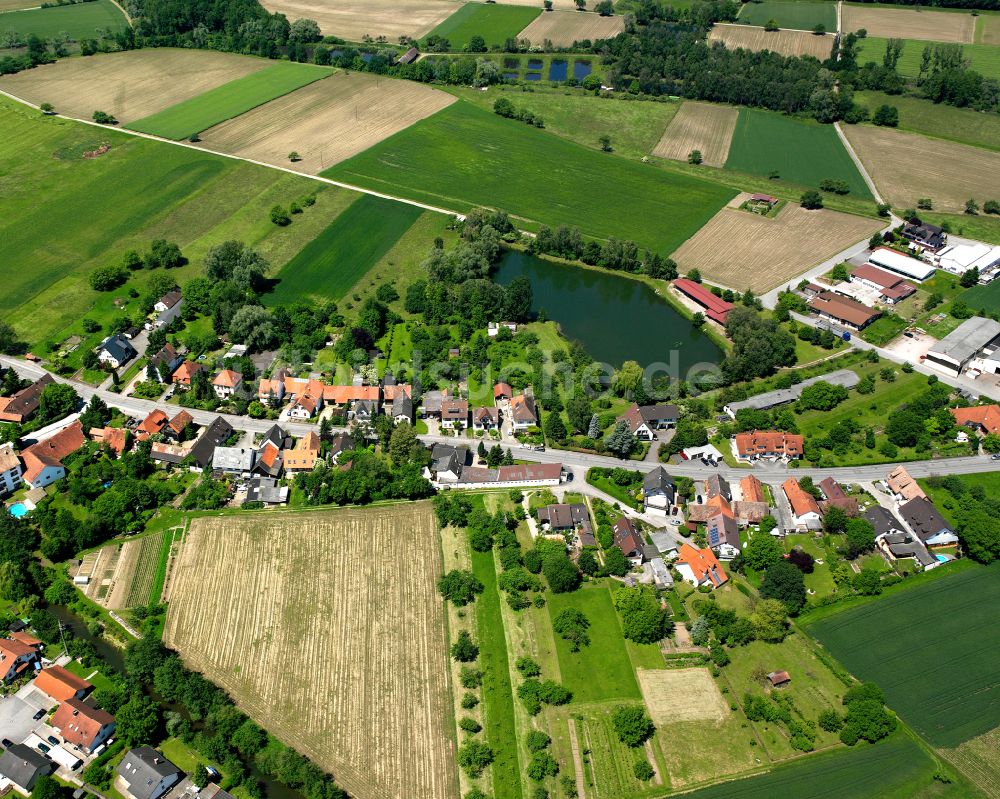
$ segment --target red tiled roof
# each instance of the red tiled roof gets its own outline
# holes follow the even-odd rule
[[[64,702],[76,695],[80,691],[88,691],[94,687],[84,679],[73,674],[62,666],[54,665],[40,671],[35,680],[36,687],[57,701]]]
[[[692,570],[697,581],[701,583],[708,577],[716,588],[726,582],[728,578],[711,549],[707,548],[699,550],[684,542],[679,551],[679,556],[675,562],[679,564],[687,564]]]
[[[18,632],[14,632],[10,634],[10,639],[17,641],[30,647],[36,648],[42,645],[43,641],[22,631]]]
[[[716,296],[702,285],[692,280],[685,278],[678,278],[673,281],[674,287],[704,307],[706,316],[724,325],[729,312],[733,309],[734,305]]]
[[[982,428],[988,433],[1000,433],[1000,407],[991,404],[964,408],[953,408],[949,410],[957,425],[974,425]]]
[[[60,431],[50,438],[31,446],[22,453],[26,468],[22,479],[31,484],[46,466],[59,466],[64,458],[83,447],[86,441],[81,422],[77,419],[72,424]]]
[[[68,742],[77,746],[88,748],[93,743],[103,727],[114,722],[116,718],[105,711],[87,705],[75,698],[69,698],[61,704],[51,720],[50,725],[59,730],[63,738]]]
[[[193,422],[193,417],[187,410],[180,410],[170,421],[168,427],[176,434],[180,434],[187,426]]]
[[[534,402],[525,395],[518,395],[511,398],[510,403],[510,408],[512,419],[516,422],[537,422],[537,414],[534,407]]]
[[[190,385],[193,376],[204,369],[203,366],[193,361],[183,361],[174,372],[172,378],[172,382],[177,383],[181,383],[185,385]]]
[[[235,388],[242,383],[242,375],[230,369],[224,369],[216,375],[212,382],[214,386]]]
[[[398,395],[404,395],[412,399],[412,386],[408,384],[385,385],[382,390],[384,401],[389,402],[394,401]]]
[[[91,440],[102,443],[110,448],[115,454],[120,455],[125,449],[127,442],[127,431],[123,428],[103,427],[105,428],[93,428],[89,431]]]
[[[815,498],[810,494],[803,490],[795,478],[790,478],[782,484],[783,490],[790,503],[794,514],[799,517],[811,512],[821,516],[821,510]]]
[[[504,382],[497,382],[494,387],[494,398],[505,397],[511,397],[513,394],[513,390],[511,386]]]
[[[881,288],[890,288],[906,281],[900,276],[882,269],[871,264],[867,263],[851,271],[850,276],[873,283]]]
[[[764,502],[766,501],[762,483],[755,475],[750,475],[741,479],[740,483],[744,502]]]
[[[743,457],[758,455],[764,455],[777,454],[796,457],[801,455],[804,445],[803,436],[779,431],[759,431],[755,431],[736,434],[735,441],[738,454]]]
[[[147,416],[136,428],[136,437],[141,440],[161,432],[168,422],[169,418],[165,412],[159,409],[153,409]]]
[[[809,307],[816,312],[825,314],[839,321],[859,327],[865,326],[872,320],[880,316],[881,312],[854,300],[825,290],[820,294],[807,300]]]

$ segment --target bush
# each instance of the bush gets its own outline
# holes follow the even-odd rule
[[[539,664],[534,660],[527,656],[523,656],[516,659],[515,666],[519,673],[524,677],[537,677],[542,673]]]
[[[489,746],[477,740],[468,739],[458,748],[458,761],[460,766],[469,777],[476,778],[480,776],[487,766],[493,762],[494,754]]]
[[[810,190],[803,193],[800,198],[800,205],[804,208],[810,210],[814,210],[823,208],[823,199],[821,194],[815,190]]]
[[[485,590],[482,584],[470,571],[452,570],[440,578],[438,582],[438,589],[444,599],[452,602],[455,606],[460,607],[468,604],[474,600],[476,595]]]
[[[840,730],[843,723],[843,719],[836,711],[830,710],[825,710],[818,716],[818,723],[821,728],[828,732],[836,732]]]
[[[534,752],[540,751],[548,747],[551,742],[551,738],[545,733],[539,730],[532,730],[526,735],[525,742],[529,751]]]
[[[559,766],[557,762],[548,752],[542,751],[537,751],[532,754],[531,759],[526,769],[526,773],[531,779],[539,782],[543,780],[547,777],[552,777],[559,773]]]
[[[451,657],[455,660],[461,662],[470,662],[476,659],[479,653],[479,649],[472,639],[468,631],[463,630],[459,634],[457,639],[451,648]]]
[[[631,747],[639,747],[654,734],[655,730],[653,723],[647,715],[642,707],[631,705],[620,705],[611,713],[611,721],[622,743]]]
[[[482,727],[476,720],[470,717],[463,717],[459,722],[459,727],[464,731],[471,734],[475,734],[481,731]]]
[[[469,667],[462,667],[460,674],[460,681],[463,687],[467,689],[474,689],[481,686],[483,677],[482,671]]]
[[[478,697],[470,692],[465,692],[461,701],[461,707],[468,710],[476,707],[479,703]]]
[[[651,765],[645,760],[641,760],[634,763],[634,774],[636,778],[641,781],[647,781],[653,778],[655,773]]]

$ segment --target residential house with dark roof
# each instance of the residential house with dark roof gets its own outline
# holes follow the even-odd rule
[[[170,324],[179,315],[183,305],[183,299],[181,291],[177,288],[168,292],[159,299],[154,305],[153,309],[155,314],[154,325],[157,327],[163,327]]]
[[[135,357],[137,353],[130,341],[120,334],[116,334],[106,338],[97,346],[98,360],[102,363],[117,369]]]
[[[55,764],[40,752],[22,743],[16,743],[6,749],[0,757],[0,777],[5,778],[15,785],[26,794],[30,794],[40,776],[51,774],[55,769]]]
[[[105,711],[88,705],[76,698],[70,698],[61,704],[49,724],[59,731],[65,741],[90,753],[107,741],[116,728],[115,717]]]
[[[710,499],[717,496],[722,496],[728,501],[732,501],[732,492],[731,487],[727,480],[718,474],[713,474],[704,480],[704,490],[706,498]]]
[[[165,383],[169,383],[173,374],[183,359],[171,344],[167,343],[153,356],[146,363],[146,376],[147,380]]]
[[[42,488],[65,477],[66,471],[62,462],[65,458],[83,447],[87,440],[79,420],[77,420],[51,437],[33,445],[22,452],[22,459],[24,463],[23,482],[33,489]]]
[[[538,425],[538,416],[535,403],[533,396],[526,394],[513,396],[510,400],[509,408],[512,425],[515,432],[527,430]]]
[[[130,799],[158,799],[162,796],[183,777],[183,773],[170,761],[159,752],[147,745],[133,749],[126,753],[116,769],[115,787]]]
[[[500,413],[498,408],[494,406],[489,407],[483,406],[477,406],[472,409],[472,426],[474,430],[485,431],[493,430],[498,428],[500,423]]]
[[[41,395],[45,387],[55,382],[52,376],[48,372],[32,384],[16,392],[10,397],[0,397],[0,421],[22,423],[30,418],[38,408]]]
[[[421,397],[420,414],[422,418],[436,418],[440,420],[442,404],[447,395],[447,391],[437,390],[425,392]]]
[[[576,534],[579,547],[596,546],[597,542],[594,535],[589,512],[585,504],[579,502],[571,504],[552,504],[538,509],[538,520],[540,525],[554,533],[565,533],[572,532]]]
[[[431,453],[431,463],[425,476],[439,483],[456,483],[460,479],[463,468],[469,460],[469,452],[468,447],[439,443],[432,446]]]
[[[287,503],[289,491],[288,486],[280,486],[276,478],[268,477],[255,477],[247,480],[247,502],[260,502],[266,505],[274,505]]]
[[[674,481],[662,466],[658,467],[647,473],[643,480],[643,499],[646,512],[656,515],[667,516],[676,502],[676,487]]]
[[[389,412],[394,422],[399,423],[405,421],[411,423],[413,422],[414,412],[413,402],[407,393],[401,391],[396,393]]]
[[[695,587],[708,586],[714,589],[728,581],[728,577],[710,548],[698,549],[685,542],[680,548],[678,556],[673,565],[679,572],[684,580]]]
[[[958,537],[950,525],[938,511],[931,501],[925,497],[916,497],[903,504],[899,508],[900,517],[909,529],[913,533],[928,547],[937,546],[946,546],[958,543]]]
[[[833,506],[839,507],[847,515],[851,517],[858,516],[858,499],[848,495],[834,478],[828,476],[816,484],[824,496],[822,507]]]
[[[355,444],[351,436],[347,432],[342,432],[335,435],[331,442],[329,450],[329,457],[333,463],[338,463],[342,453],[348,451],[355,449]]]
[[[235,431],[229,423],[218,415],[201,433],[189,453],[198,467],[205,470],[212,464],[215,449],[229,439]]]
[[[40,662],[39,652],[35,647],[16,640],[5,638],[0,638],[0,681],[8,683],[35,666]]]
[[[631,433],[637,438],[643,441],[654,441],[657,436],[656,431],[671,428],[675,426],[679,417],[679,410],[676,405],[668,404],[663,404],[640,406],[635,402],[616,422],[625,421]]]
[[[863,514],[863,518],[871,523],[873,527],[876,539],[882,536],[892,533],[906,531],[903,525],[890,510],[879,505],[875,505],[867,509]]]
[[[622,515],[614,524],[613,529],[614,543],[632,565],[637,566],[643,562],[643,543],[641,535],[632,520]]]
[[[942,228],[919,220],[905,223],[900,232],[903,237],[926,250],[935,253],[945,247],[947,242],[947,237]]]

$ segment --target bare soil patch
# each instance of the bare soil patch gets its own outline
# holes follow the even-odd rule
[[[364,150],[456,101],[454,96],[415,82],[389,79],[363,73],[339,72],[218,125],[201,134],[201,147],[301,171],[308,174],[316,174]],[[299,153],[301,160],[291,165],[287,159],[291,150]]]
[[[5,12],[13,10],[20,10],[38,7],[41,5],[42,0],[0,0],[0,12]]]
[[[122,124],[142,118],[273,64],[265,59],[206,50],[187,50],[163,48],[150,48],[81,58],[69,58],[4,77],[0,81],[0,89],[35,104],[50,102],[61,115],[90,120],[95,109],[114,115]]]
[[[717,24],[712,27],[709,36],[710,41],[722,41],[730,50],[739,48],[755,51],[767,50],[789,56],[812,55],[821,61],[830,56],[835,38],[832,34],[816,35],[809,32],[794,30],[781,30],[769,32],[761,27],[733,24]]]
[[[1000,768],[1000,727],[970,740],[953,749],[942,749],[936,750],[956,766],[961,772],[980,788],[984,795],[992,799],[1000,799],[1000,785],[995,778]]]
[[[653,150],[652,155],[676,160],[685,161],[693,150],[700,150],[704,164],[720,167],[726,163],[733,133],[739,114],[737,109],[726,106],[690,101],[685,101],[666,129],[660,141]]]
[[[572,11],[576,12],[576,6],[574,0],[553,0],[553,9],[557,11]],[[512,5],[538,7],[542,5],[536,0],[504,0],[504,5]]]
[[[164,640],[180,652],[185,662],[227,690],[241,707],[273,733],[334,774],[338,783],[357,799],[457,798],[449,673],[444,609],[435,587],[442,570],[441,539],[430,502],[362,509],[296,513],[285,512],[196,519],[191,525],[174,566]]]
[[[750,287],[755,293],[763,293],[785,283],[878,230],[882,226],[875,220],[829,210],[808,211],[790,202],[773,219],[731,208],[723,208],[702,228],[672,254],[682,274],[696,267],[707,281],[742,291]]]
[[[592,12],[551,11],[542,14],[520,32],[519,37],[526,38],[534,44],[540,44],[549,39],[555,47],[571,47],[575,41],[605,39],[612,38],[624,30],[624,16],[605,16]]]
[[[657,670],[637,669],[637,676],[646,706],[653,721],[658,727],[675,722],[688,721],[723,721],[729,714],[729,707],[706,667],[685,669],[663,669]]]
[[[857,6],[844,3],[842,10],[842,24],[844,32],[855,32],[863,27],[869,36],[880,37],[924,40],[944,42],[973,43],[976,18],[970,14],[911,9]]]
[[[911,133],[866,125],[845,125],[843,130],[886,201],[898,207],[913,207],[919,198],[932,198],[935,210],[958,212],[964,211],[966,200],[973,198],[981,205],[984,200],[997,198],[1000,193],[1000,153]]]
[[[335,35],[349,41],[360,42],[366,34],[374,38],[385,35],[391,44],[397,44],[399,36],[422,37],[461,7],[461,3],[450,0],[342,0],[265,0],[262,4],[268,11],[282,13],[291,21],[301,18],[315,19],[324,35]]]

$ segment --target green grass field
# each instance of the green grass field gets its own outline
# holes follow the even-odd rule
[[[764,0],[764,2],[750,2],[743,5],[737,21],[747,25],[763,26],[770,20],[776,20],[778,27],[811,31],[818,24],[823,24],[827,32],[834,32],[837,27],[836,4],[825,0],[798,0],[794,2],[783,2],[779,0]]]
[[[317,237],[308,243],[284,268],[278,276],[279,282],[276,289],[268,298],[268,303],[279,304],[310,296],[321,299],[339,300],[386,254],[422,213],[421,208],[364,194],[338,217]]]
[[[488,4],[469,2],[462,6],[430,32],[429,36],[442,36],[448,40],[452,50],[463,50],[468,46],[472,37],[477,35],[483,37],[487,46],[501,45],[509,38],[515,38],[529,24],[542,13],[541,7],[535,8],[523,6]]]
[[[971,68],[988,78],[1000,78],[1000,47],[991,45],[962,44],[963,56],[971,62]],[[897,65],[898,74],[914,78],[918,75],[923,51],[928,46],[932,47],[939,43],[914,40],[906,40]],[[857,61],[860,65],[872,60],[880,64],[886,48],[887,38],[868,37],[859,41]]]
[[[109,0],[94,0],[96,1],[57,7],[39,8],[0,14],[0,35],[12,30],[24,38],[33,33],[42,38],[51,38],[65,31],[73,41],[88,38],[98,38],[97,30],[102,29],[114,33],[128,28],[128,22],[120,10]]]
[[[111,292],[94,292],[86,279],[95,267],[116,261],[131,247],[144,253],[153,239],[164,238],[177,243],[190,263],[172,272],[180,283],[202,272],[203,257],[211,246],[235,238],[257,248],[278,271],[359,195],[294,175],[53,117],[47,117],[9,100],[0,103],[0,174],[4,174],[4,190],[0,194],[0,239],[4,242],[6,286],[0,301],[0,317],[11,322],[23,339],[46,354],[45,342],[58,341],[75,332],[85,339],[80,353],[107,333],[84,334],[80,322],[85,316],[105,324],[121,314],[138,315],[138,301],[128,296],[130,287],[142,292],[151,274],[141,269],[121,288]],[[287,205],[315,192],[318,202],[282,229],[269,222],[269,208],[278,203]],[[82,155],[108,142],[111,151],[94,159]]]
[[[550,615],[553,619],[564,609],[575,608],[583,613],[590,622],[590,644],[574,654],[565,640],[556,635],[556,644],[563,685],[573,692],[573,702],[597,702],[618,699],[642,699],[608,586],[603,583],[591,583],[575,592],[545,595]],[[594,679],[598,673],[601,679]]]
[[[825,647],[859,678],[876,682],[885,692],[888,704],[934,746],[954,746],[1000,725],[1000,676],[995,665],[995,653],[1000,641],[1000,632],[994,622],[995,609],[1000,601],[1000,566],[968,570],[900,592],[861,607],[849,609],[807,625],[807,631],[821,641]]]
[[[333,69],[300,63],[281,62],[222,85],[149,116],[131,123],[127,127],[138,131],[176,140],[187,138],[222,122],[240,115],[254,108],[332,74]]]
[[[953,511],[959,503],[948,490],[942,487],[935,488],[929,484],[926,478],[919,478],[918,482],[935,505],[948,520],[954,522]],[[1000,471],[961,475],[962,482],[970,489],[975,486],[982,486],[990,497],[1000,495]]]
[[[970,109],[935,103],[918,97],[889,95],[881,92],[855,91],[855,101],[873,111],[883,104],[896,107],[899,113],[899,129],[994,150],[1000,150],[1000,115],[980,112]]]
[[[976,310],[984,309],[990,313],[1000,312],[1000,281],[994,281],[985,285],[978,285],[966,290],[959,298],[970,307]]]
[[[491,550],[486,553],[471,551],[473,571],[485,588],[476,600],[474,610],[476,616],[477,638],[480,648],[478,664],[484,675],[481,696],[485,711],[484,734],[495,755],[491,768],[493,795],[518,799],[522,796],[514,706],[514,698],[509,666],[494,554]]]
[[[457,210],[466,210],[480,204],[506,209],[525,227],[566,224],[578,226],[583,234],[602,239],[616,237],[665,254],[674,251],[735,194],[731,189],[680,174],[671,174],[605,153],[600,153],[460,101],[322,174],[333,178]],[[649,220],[663,220],[662,224],[651,225]]]
[[[725,168],[766,176],[776,169],[781,178],[816,188],[823,179],[842,179],[848,184],[853,197],[871,198],[871,194],[861,175],[842,144],[832,126],[799,120],[775,113],[742,108],[738,119]]]

